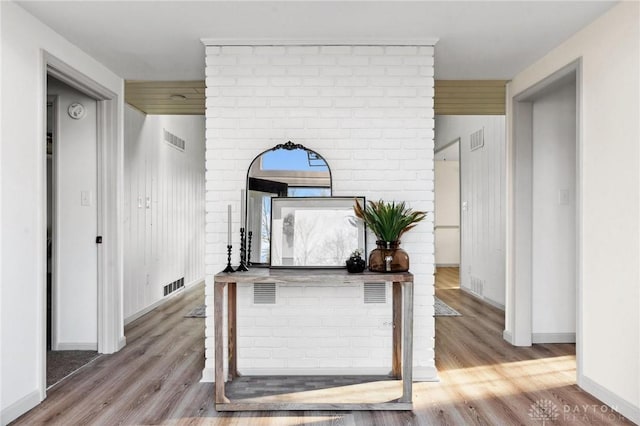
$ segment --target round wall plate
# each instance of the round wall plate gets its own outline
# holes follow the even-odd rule
[[[68,113],[71,118],[78,120],[83,118],[86,114],[86,108],[80,103],[75,102],[77,103],[72,103],[68,108]]]

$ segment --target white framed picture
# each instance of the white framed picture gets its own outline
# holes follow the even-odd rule
[[[278,268],[345,268],[345,261],[355,249],[365,250],[366,242],[365,224],[355,216],[353,207],[357,199],[363,206],[365,201],[364,197],[276,197],[272,199],[271,220],[271,267]]]

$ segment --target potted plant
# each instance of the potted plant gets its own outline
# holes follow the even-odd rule
[[[426,212],[414,211],[403,202],[369,201],[365,206],[361,206],[357,200],[354,206],[355,215],[364,221],[365,225],[377,236],[376,247],[369,255],[369,270],[377,272],[405,272],[409,270],[409,256],[400,246],[400,237],[415,226],[426,217]]]

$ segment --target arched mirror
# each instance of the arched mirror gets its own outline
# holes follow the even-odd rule
[[[331,174],[328,164],[318,153],[299,144],[295,144],[289,141],[264,152],[255,158],[249,167],[247,181],[247,204],[246,231],[251,233],[251,244],[248,259],[250,265],[257,266],[270,266],[271,202],[271,197],[328,197],[332,195]]]

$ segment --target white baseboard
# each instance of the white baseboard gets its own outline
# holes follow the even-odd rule
[[[192,287],[196,286],[196,285],[204,282],[204,278],[199,278],[188,283],[184,285],[185,290],[192,290]]]
[[[240,373],[246,376],[286,375],[289,376],[313,374],[324,375],[385,375],[389,373],[389,368],[345,368],[315,369],[311,370],[307,368],[298,370],[289,368],[285,369],[248,369],[244,368]],[[415,367],[413,370],[413,382],[439,382],[438,373],[434,367]],[[202,373],[201,383],[215,383],[215,370],[212,368],[205,368]]]
[[[97,342],[58,342],[55,346],[54,351],[68,351],[72,350],[93,351],[97,351]]]
[[[175,291],[169,295],[151,304],[137,312],[129,316],[124,319],[124,324],[125,326],[134,321],[138,319],[160,306],[161,306],[184,292],[192,290],[196,285],[204,281],[203,279],[197,279],[187,284],[181,289]]]
[[[440,380],[435,367],[413,367],[413,382],[439,382]]]
[[[35,407],[42,401],[40,397],[40,390],[34,390],[17,401],[3,409],[0,413],[0,424],[4,426],[8,424],[19,417]]]
[[[504,305],[486,297],[473,292],[469,289],[466,288],[460,285],[460,289],[469,295],[490,305],[503,311],[505,311],[505,307]]]
[[[459,269],[459,263],[439,263],[434,265],[436,266],[434,267],[458,267]]]
[[[604,403],[636,424],[640,424],[640,407],[637,406],[620,397],[592,380],[584,376],[578,376],[578,386],[600,400]]]
[[[126,336],[121,336],[119,340],[118,341],[117,351],[115,352],[119,351],[126,346]]]
[[[324,375],[386,375],[390,372],[390,368],[382,367],[380,368],[342,368],[320,369],[250,369],[244,368],[239,372],[243,375],[259,376],[262,375],[307,375],[311,374]],[[437,371],[434,367],[415,367],[413,370],[413,382],[440,382]],[[200,382],[205,383],[215,383],[215,373],[214,368],[204,368]]]
[[[387,367],[373,367],[371,368],[287,368],[275,368],[271,369],[267,368],[244,368],[240,369],[239,374],[246,376],[284,376],[282,375],[291,376],[320,375],[334,375],[338,376],[343,375],[388,375],[391,369]]]
[[[200,382],[203,383],[214,383],[215,381],[215,372],[214,368],[204,368],[202,374],[202,376]]]
[[[576,343],[576,333],[532,333],[532,343]]]
[[[513,342],[513,338],[512,333],[506,330],[503,330],[503,339],[509,343],[510,344],[515,346]]]

